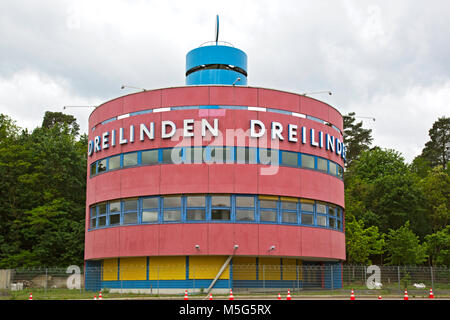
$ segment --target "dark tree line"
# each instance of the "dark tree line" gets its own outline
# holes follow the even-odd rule
[[[400,265],[413,265],[417,264],[450,265],[450,228],[448,224],[450,216],[450,170],[448,165],[450,144],[450,118],[439,118],[429,131],[429,140],[425,145],[421,154],[416,157],[411,164],[406,163],[401,154],[394,150],[371,147],[371,131],[362,127],[362,123],[355,124],[354,112],[345,117],[345,142],[349,150],[350,159],[347,163],[345,174],[346,231],[347,261],[351,263],[382,263]]]
[[[8,268],[38,266],[64,266],[72,264],[82,265],[83,260],[86,181],[86,153],[87,135],[79,136],[79,127],[74,117],[57,112],[46,112],[41,126],[30,132],[19,128],[13,120],[0,113],[0,268]]]

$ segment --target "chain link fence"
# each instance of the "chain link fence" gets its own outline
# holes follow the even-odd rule
[[[191,295],[205,295],[211,292],[226,294],[231,288],[236,295],[271,295],[289,290],[294,295],[348,295],[352,288],[360,295],[401,295],[406,288],[410,296],[427,296],[431,288],[435,295],[450,296],[450,267],[385,266],[368,266],[331,264],[329,265],[235,265],[217,277],[218,269],[212,266],[197,266],[188,269],[174,266],[160,266],[156,269],[140,265],[123,267],[115,272],[105,269],[101,266],[81,268],[74,266],[67,268],[41,268],[0,270],[0,299],[26,299],[30,293],[43,299],[91,299],[100,291],[111,298],[116,297],[137,296],[181,297],[187,289]]]

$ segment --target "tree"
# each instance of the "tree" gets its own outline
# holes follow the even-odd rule
[[[432,167],[442,165],[445,170],[450,159],[450,117],[442,117],[437,120],[429,131],[430,140],[426,143],[421,155],[420,156],[429,161]]]
[[[423,263],[427,259],[426,247],[419,244],[419,239],[410,228],[410,224],[408,220],[403,226],[395,230],[391,228],[386,237],[386,249],[387,257],[386,259],[389,265],[415,265]]]
[[[346,148],[347,146],[346,161],[346,166],[349,167],[353,161],[358,158],[361,152],[369,149],[373,139],[371,135],[373,130],[367,129],[362,128],[362,122],[355,123],[355,113],[351,112],[343,117],[344,123],[344,130],[343,135]]]
[[[9,268],[33,266],[65,266],[69,264],[82,264],[84,231],[87,136],[83,135],[77,140],[77,126],[68,116],[69,124],[57,122],[36,128],[31,134],[25,130],[20,133],[5,120],[0,124],[0,132],[12,132],[0,140],[0,268]],[[1,129],[8,125],[8,130]]]
[[[56,112],[46,111],[43,120],[42,124],[42,128],[46,128],[49,129],[57,127],[61,130],[69,130],[69,133],[74,136],[78,136],[80,128],[74,116],[62,113],[63,112]]]
[[[375,148],[361,152],[359,158],[354,161],[345,177],[345,190],[346,216],[354,216],[357,220],[362,219],[365,225],[372,226],[377,226],[381,233],[387,233],[390,228],[398,228],[410,219],[413,230],[423,237],[429,231],[424,208],[424,197],[418,183],[420,179],[410,171],[401,154],[393,150],[384,150],[376,146]]]
[[[365,229],[363,220],[356,220],[354,218],[346,222],[346,242],[347,260],[349,263],[360,264],[373,264],[369,258],[372,255],[383,253],[384,241],[382,235],[378,232],[378,228],[375,226],[371,226]]]
[[[450,219],[450,175],[444,171],[442,166],[435,166],[426,177],[421,180],[420,185],[426,200],[425,205],[426,211],[430,218],[431,227],[433,232],[435,232],[445,227],[448,223]]]
[[[425,236],[426,244],[425,242],[426,247],[426,251],[429,256],[430,264],[434,266],[435,265],[442,265],[446,266],[450,265],[450,226],[446,226],[445,228],[432,234]]]

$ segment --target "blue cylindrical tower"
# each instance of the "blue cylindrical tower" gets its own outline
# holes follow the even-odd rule
[[[202,46],[192,50],[186,55],[186,85],[239,85],[243,86],[247,85],[247,55],[241,50],[231,46],[218,45],[216,41],[215,45]]]

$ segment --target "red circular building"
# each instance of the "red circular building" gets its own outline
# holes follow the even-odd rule
[[[330,279],[334,288],[342,286],[340,263],[345,259],[343,167],[345,156],[342,115],[330,105],[307,96],[270,89],[246,86],[246,56],[240,53],[236,63],[235,50],[224,52],[217,43],[201,52],[200,63],[187,59],[187,76],[197,76],[188,86],[145,91],[122,96],[98,106],[89,117],[89,144],[85,249],[86,273],[86,288],[137,289],[155,290],[216,289],[259,287],[290,288],[310,284],[327,287]],[[322,274],[309,276],[298,267],[307,265],[335,266],[331,269],[323,268]]]

